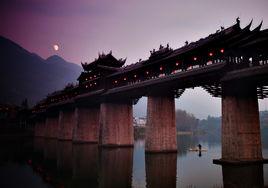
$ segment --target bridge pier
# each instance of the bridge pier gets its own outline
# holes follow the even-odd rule
[[[74,110],[61,110],[59,113],[59,124],[58,139],[61,140],[72,140],[73,135],[73,131],[75,124],[75,115]]]
[[[241,162],[254,162],[263,160],[262,153],[261,141],[260,128],[259,115],[257,95],[257,90],[255,85],[239,81],[236,82],[230,82],[222,84],[222,146],[222,157],[221,161],[238,163]]]
[[[34,135],[37,137],[44,137],[45,135],[45,120],[43,119],[38,119],[37,121],[36,119],[34,131]]]
[[[46,131],[45,135],[46,133],[45,137],[48,138],[57,138],[58,136],[58,134],[59,130],[58,132],[59,126],[58,127],[59,123],[59,117],[56,115],[50,115],[52,116],[48,116],[46,119],[45,126]]]
[[[105,146],[133,146],[134,141],[133,124],[133,112],[132,103],[117,103],[105,102],[100,105],[100,145]]]
[[[73,138],[73,142],[82,143],[80,142],[87,143],[85,142],[98,143],[99,141],[99,118],[100,110],[99,106],[95,107],[77,107],[75,110],[75,118],[76,123],[74,129]]]
[[[175,101],[173,96],[148,96],[147,113],[146,135],[145,152],[177,152],[177,138],[175,120]]]

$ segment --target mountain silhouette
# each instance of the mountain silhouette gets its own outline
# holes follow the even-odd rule
[[[66,84],[71,82],[75,82],[79,75],[82,69],[81,67],[75,64],[66,61],[62,58],[60,56],[54,55],[46,59],[44,59],[36,54],[31,53],[23,48],[17,44],[6,38],[0,36],[0,86],[1,90],[0,95],[0,103],[20,104],[26,97],[32,106],[34,104],[39,100],[43,98],[48,94],[56,90],[62,89]]]

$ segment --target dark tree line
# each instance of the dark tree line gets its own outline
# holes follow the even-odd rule
[[[195,131],[197,129],[199,120],[192,114],[186,112],[186,111],[178,109],[177,111],[176,109],[176,126],[178,131]]]

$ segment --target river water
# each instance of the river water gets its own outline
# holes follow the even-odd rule
[[[100,148],[95,144],[73,144],[71,142],[37,138],[3,139],[0,140],[0,188],[13,187],[23,187],[27,188],[36,187],[88,187],[92,188],[97,187],[113,187],[118,188],[129,187],[140,188],[163,187],[167,188],[172,187],[201,188],[210,187],[214,188],[227,187],[263,187],[268,186],[268,165],[236,166],[226,166],[216,165],[212,163],[212,159],[217,159],[221,157],[221,150],[220,139],[211,137],[193,136],[186,135],[184,136],[178,136],[178,153],[174,154],[145,154],[144,149],[144,139],[136,139],[134,148]],[[200,143],[208,152],[197,153],[189,151],[189,148],[194,147]],[[263,157],[268,159],[268,150],[263,143]]]

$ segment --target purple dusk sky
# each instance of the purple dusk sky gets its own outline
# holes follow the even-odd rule
[[[242,25],[246,25],[253,17],[255,26],[263,19],[264,21],[264,27],[268,25],[268,16],[267,12],[268,0],[204,0],[200,1],[196,0],[170,0],[168,1],[158,0],[54,0],[0,0],[0,34],[18,43],[29,51],[34,52],[45,58],[56,53],[51,46],[56,43],[60,45],[60,49],[57,53],[67,60],[78,64],[82,61],[90,61],[97,57],[98,52],[108,52],[112,49],[116,57],[127,57],[127,64],[134,63],[140,58],[144,59],[148,57],[151,49],[156,48],[161,44],[169,43],[171,47],[177,48],[183,45],[186,40],[190,41],[194,41],[209,34],[214,32],[222,26],[227,27],[234,23],[237,16],[241,17]]]
[[[254,19],[253,26],[258,25],[262,20],[264,21],[263,28],[268,28],[268,0],[149,0],[0,0],[0,35],[8,38],[19,44],[28,50],[36,53],[45,58],[56,53],[68,61],[80,64],[81,61],[92,61],[101,52],[108,53],[111,49],[116,58],[127,57],[127,64],[136,63],[140,58],[144,59],[148,58],[150,49],[158,48],[160,44],[166,45],[168,42],[173,49],[183,45],[186,40],[190,41],[195,41],[214,32],[222,26],[227,27],[235,23],[236,17],[240,17],[242,26],[248,24],[252,18]],[[200,117],[206,116],[209,112],[215,115],[220,115],[220,99],[209,98],[207,93],[198,90],[193,93],[190,89],[180,99],[179,105]],[[211,100],[204,103],[212,103],[208,106],[200,102],[199,98]],[[57,52],[53,51],[53,44],[59,44],[60,48]],[[260,109],[266,108],[262,101]],[[198,107],[191,109],[190,103]],[[205,108],[207,113],[203,113]],[[216,110],[214,106],[218,106]]]

